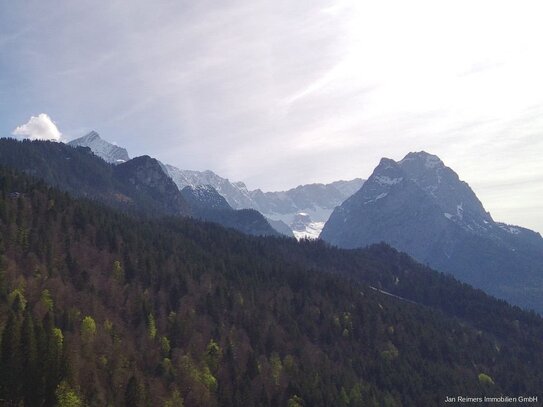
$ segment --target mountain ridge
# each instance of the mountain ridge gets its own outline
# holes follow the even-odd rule
[[[183,170],[171,165],[166,165],[167,172],[181,189],[187,186],[211,185],[223,196],[234,209],[254,209],[263,214],[280,233],[286,234],[285,225],[289,227],[290,231],[289,235],[293,234],[298,238],[318,238],[323,226],[335,207],[339,205],[362,185],[365,180],[358,178],[348,181],[341,180],[326,184],[319,183],[300,185],[285,191],[265,192],[259,189],[249,190],[243,182],[232,182],[226,178],[221,177],[210,170],[203,171]],[[313,222],[308,222],[304,230],[296,229],[296,221],[300,213],[309,213]]]
[[[180,191],[187,187],[211,186],[223,197],[233,209],[255,209],[264,215],[278,232],[290,236],[295,235],[299,237],[317,238],[324,224],[328,219],[334,208],[359,189],[365,180],[358,178],[351,180],[341,180],[332,182],[328,184],[316,183],[300,185],[285,191],[265,192],[259,189],[249,190],[243,182],[230,180],[222,177],[210,170],[201,171],[180,169],[172,165],[160,163],[164,171],[175,183]],[[87,135],[68,143],[69,145],[89,147],[94,153],[108,162],[116,164],[120,162],[129,160],[127,151],[100,138],[97,133],[93,131]],[[308,213],[313,221],[303,230],[294,230],[294,224],[299,213]],[[116,155],[117,149],[121,149],[124,154],[121,159]]]
[[[250,234],[279,235],[261,214],[255,211],[245,211],[238,213],[234,210],[214,211],[204,207],[205,201],[194,207],[188,204],[174,182],[163,170],[163,165],[157,160],[148,156],[141,156],[116,165],[109,163],[92,152],[90,148],[46,141],[38,141],[7,139],[0,139],[0,165],[18,170],[42,179],[46,182],[75,196],[95,200],[124,211],[149,217],[178,216],[196,216],[232,228],[236,228]]]

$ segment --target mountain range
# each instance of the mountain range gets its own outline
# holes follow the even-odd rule
[[[181,169],[171,165],[161,163],[163,169],[181,190],[187,187],[211,186],[222,196],[233,209],[254,209],[263,214],[278,232],[290,236],[317,238],[324,224],[328,219],[334,208],[339,205],[360,188],[364,181],[359,178],[348,181],[338,181],[328,184],[315,184],[301,185],[286,191],[270,192],[264,192],[260,189],[249,190],[243,182],[233,182],[216,174],[211,170],[200,171]],[[111,163],[116,164],[129,159],[126,150],[121,148],[102,139],[96,132],[93,131],[87,135],[69,142],[68,145],[89,147],[96,155]],[[305,222],[302,227],[298,213],[303,213]]]
[[[190,216],[216,223],[251,234],[260,235],[279,235],[259,212],[252,210],[237,211],[228,206],[218,209],[209,202],[194,199],[187,203],[187,194],[183,195],[169,176],[164,172],[162,164],[157,160],[148,156],[140,156],[124,162],[117,161],[114,166],[93,153],[89,147],[74,147],[61,143],[32,141],[26,140],[20,142],[13,139],[0,139],[0,165],[18,170],[41,179],[50,184],[75,196],[99,201],[128,213],[137,213],[152,217],[171,216]]]
[[[243,182],[232,182],[220,176],[209,170],[205,171],[183,170],[170,165],[166,165],[167,172],[180,189],[190,186],[210,185],[220,193],[234,209],[255,209],[264,215],[267,219],[285,224],[290,227],[291,233],[303,232],[308,237],[317,238],[323,226],[335,207],[339,205],[360,188],[364,181],[359,178],[348,181],[338,181],[328,184],[313,184],[301,185],[286,191],[264,192],[260,189],[249,190]],[[299,213],[307,214],[304,230],[300,230]],[[297,226],[292,226],[295,221]]]
[[[461,280],[512,303],[543,312],[543,240],[539,234],[527,229],[494,221],[467,183],[461,181],[456,173],[442,162],[437,156],[422,152],[408,154],[399,163],[384,157],[360,190],[335,209],[322,231],[321,238],[329,243],[346,248],[364,247],[381,241],[409,254],[419,261],[441,271],[450,273]]]
[[[258,217],[261,212],[277,233],[298,238],[321,238],[329,243],[345,248],[364,247],[375,243],[384,242],[439,270],[450,273],[459,279],[515,304],[543,312],[543,240],[539,234],[528,229],[494,221],[468,184],[464,182],[436,156],[425,152],[408,153],[399,163],[384,157],[366,182],[360,178],[328,184],[310,184],[279,192],[250,191],[242,182],[232,182],[210,171],[191,171],[160,163],[163,170],[195,206],[192,215],[255,234],[267,234],[257,223],[230,218],[227,222],[220,210],[210,208],[219,205],[224,211],[229,204],[230,209],[251,208],[254,212],[244,212],[245,216]],[[110,157],[117,147],[92,134],[82,137],[95,154]]]

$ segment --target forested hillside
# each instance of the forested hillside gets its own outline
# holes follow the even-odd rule
[[[49,184],[78,197],[83,197],[105,203],[122,211],[153,216],[169,214],[189,214],[189,210],[184,202],[169,202],[172,196],[166,196],[156,193],[158,186],[153,190],[139,183],[137,178],[133,176],[133,182],[128,182],[128,176],[136,172],[136,165],[126,163],[119,167],[109,164],[93,154],[89,148],[83,147],[72,147],[65,144],[45,141],[16,140],[1,138],[0,143],[0,166],[15,169],[43,180]]]
[[[331,248],[321,242],[296,242],[292,239],[251,237],[213,225],[188,219],[138,219],[88,201],[80,201],[11,170],[0,170],[0,399],[13,405],[40,406],[426,406],[441,404],[446,395],[537,394],[543,387],[543,321],[535,314],[519,310],[427,268],[383,245],[354,251]]]
[[[0,166],[14,169],[43,180],[47,183],[69,193],[73,196],[85,198],[100,202],[130,214],[149,217],[174,216],[191,216],[205,219],[252,235],[278,235],[263,216],[255,210],[241,210],[208,208],[201,202],[197,205],[189,205],[175,184],[158,161],[148,156],[141,156],[116,165],[110,164],[92,153],[88,147],[74,147],[60,143],[36,140],[18,140],[1,138],[0,143]]]

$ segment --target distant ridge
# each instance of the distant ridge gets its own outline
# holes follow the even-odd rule
[[[285,233],[285,225],[290,228],[290,234],[294,233],[298,237],[317,238],[324,223],[328,219],[334,208],[358,190],[365,181],[359,178],[347,181],[338,181],[328,184],[312,184],[302,185],[286,191],[264,192],[259,189],[250,191],[243,182],[233,182],[210,171],[183,170],[171,165],[165,165],[166,170],[180,189],[205,185],[210,185],[225,198],[233,209],[255,209],[264,214],[281,233]],[[312,222],[308,223],[306,229],[300,230],[298,221],[299,213],[307,213],[311,218]]]

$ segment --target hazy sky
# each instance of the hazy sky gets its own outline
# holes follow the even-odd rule
[[[12,135],[72,139],[95,129],[106,139],[126,147],[132,156],[148,154],[184,169],[211,169],[221,175],[266,190],[286,189],[299,184],[369,176],[382,155],[399,160],[409,151],[425,150],[438,155],[470,184],[495,219],[543,231],[543,68],[541,6],[540,1],[330,1],[318,0],[114,1],[22,1],[0,0],[0,136]]]

